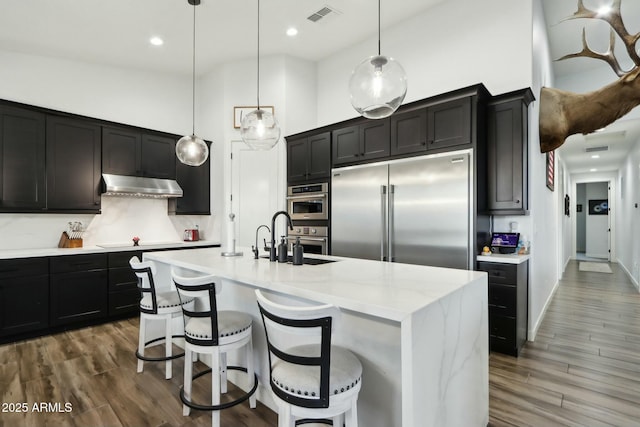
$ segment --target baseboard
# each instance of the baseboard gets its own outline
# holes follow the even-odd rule
[[[538,330],[549,306],[559,286],[560,282],[558,279],[555,284],[549,296],[545,302],[543,309],[540,315],[532,328],[527,331],[528,332],[527,341],[534,341]]]
[[[618,260],[618,263],[620,267],[622,267],[623,270],[626,274],[634,286],[640,291],[640,283],[634,278],[632,274],[624,264]]]

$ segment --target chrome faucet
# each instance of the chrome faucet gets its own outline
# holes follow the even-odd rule
[[[255,246],[252,246],[252,251],[254,254],[254,259],[258,259],[259,257],[258,235],[259,230],[264,227],[265,228],[266,228],[268,232],[270,232],[270,228],[266,225],[262,224],[263,225],[258,226],[256,230],[255,242]],[[266,245],[266,238],[265,240],[265,247]]]
[[[270,261],[273,262],[277,261],[276,245],[275,238],[275,221],[279,215],[285,215],[288,221],[289,228],[293,231],[293,226],[291,218],[289,214],[285,211],[278,211],[273,215],[271,223],[271,238],[270,257]]]

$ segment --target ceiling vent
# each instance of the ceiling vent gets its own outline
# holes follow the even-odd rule
[[[592,147],[589,147],[585,148],[585,152],[590,153],[588,152],[593,152],[608,151],[609,147],[607,146],[596,146]]]
[[[316,23],[327,18],[341,13],[337,10],[327,5],[326,5],[306,18],[312,22]]]

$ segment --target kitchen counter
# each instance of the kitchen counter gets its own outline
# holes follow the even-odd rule
[[[219,276],[223,284],[219,302],[219,309],[237,309],[250,313],[254,321],[254,348],[258,356],[257,371],[262,381],[258,396],[261,401],[274,409],[267,382],[268,369],[263,331],[254,293],[255,288],[264,289],[272,299],[291,304],[330,303],[342,308],[341,324],[335,333],[334,342],[354,351],[363,362],[363,387],[358,401],[360,425],[371,427],[466,426],[486,426],[488,422],[488,350],[487,275],[480,272],[346,258],[312,255],[306,257],[336,260],[332,263],[298,266],[261,259],[255,260],[249,248],[241,248],[245,255],[240,257],[221,257],[221,248],[193,249],[189,252],[169,251],[145,253],[144,260],[154,260],[158,267],[160,285],[170,286],[170,268],[176,267]]]
[[[526,261],[530,258],[529,254],[524,255],[510,254],[493,254],[489,255],[479,255],[476,257],[476,261],[489,262],[509,264],[520,264]]]
[[[155,242],[144,243],[139,246],[134,246],[130,243],[115,244],[106,244],[102,246],[95,245],[78,248],[47,248],[25,249],[12,249],[0,250],[0,259],[26,258],[84,254],[132,251],[143,251],[165,249],[192,248],[209,247],[221,244],[215,241],[206,241],[184,242],[177,241],[177,242]]]

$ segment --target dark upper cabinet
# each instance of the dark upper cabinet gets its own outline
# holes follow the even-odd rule
[[[390,154],[390,123],[389,119],[383,119],[368,121],[362,124],[339,129],[332,131],[332,142],[333,146],[332,157],[332,162],[334,166],[342,164],[353,163],[370,160],[384,158]]]
[[[331,135],[328,131],[323,133],[289,141],[287,141],[287,181],[290,183],[299,183],[309,181],[319,181],[328,179],[330,175],[331,165]]]
[[[102,153],[102,173],[170,179],[175,179],[176,175],[175,150],[175,138],[161,134],[144,133],[134,129],[105,126],[102,131],[103,148]]]
[[[397,155],[421,152],[427,151],[427,109],[423,109],[415,110],[393,115],[390,120],[391,132],[391,155]]]
[[[191,214],[210,215],[210,174],[211,162],[209,156],[205,163],[196,167],[183,164],[174,156],[176,168],[176,179],[178,183],[183,190],[183,197],[176,198],[176,214]],[[209,148],[211,146],[207,141]]]
[[[5,105],[0,105],[0,211],[36,211],[46,208],[45,144],[45,115],[31,110]]]
[[[488,138],[487,143],[488,209],[493,214],[516,215],[525,215],[528,210],[528,170],[528,105],[534,98],[529,88],[495,97],[488,105],[487,118],[488,122],[487,126]]]
[[[472,143],[472,123],[471,106],[472,100],[469,96],[461,98],[443,102],[427,107],[427,150],[434,150]]]
[[[100,210],[101,146],[101,129],[99,125],[90,121],[49,115],[46,120],[46,139],[47,209],[57,211],[63,210],[68,211],[78,210],[96,212]]]

